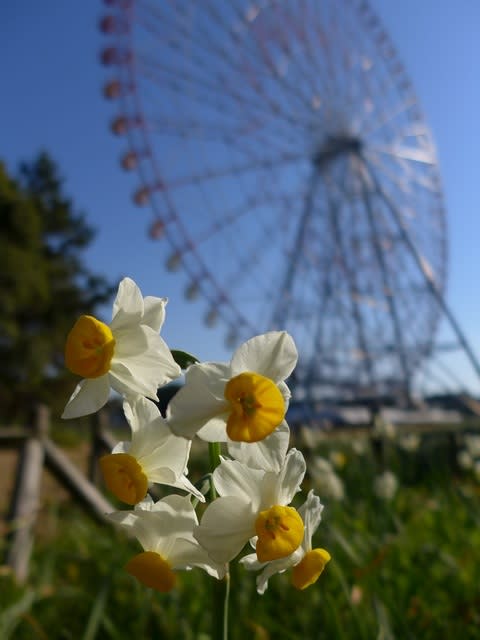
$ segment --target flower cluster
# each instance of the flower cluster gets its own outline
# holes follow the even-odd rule
[[[253,551],[239,560],[249,570],[258,571],[257,590],[263,594],[272,575],[291,569],[293,586],[302,590],[316,581],[331,557],[326,550],[312,547],[312,537],[320,522],[323,506],[312,490],[298,511],[292,504],[304,478],[306,467],[302,452],[289,448],[290,431],[285,418],[291,394],[286,382],[297,362],[297,352],[293,339],[285,332],[271,332],[252,338],[238,348],[229,363],[208,362],[191,364],[185,372],[185,383],[170,402],[164,419],[155,403],[158,388],[179,377],[183,372],[159,334],[165,318],[166,298],[142,297],[139,287],[126,277],[121,283],[113,307],[112,322],[108,325],[91,316],[81,316],[68,335],[65,353],[67,367],[84,378],[77,386],[66,406],[63,417],[72,418],[96,412],[107,402],[111,389],[123,396],[123,409],[131,431],[131,441],[118,443],[111,453],[102,457],[100,464],[106,486],[117,498],[134,508],[110,513],[109,518],[137,538],[144,551],[129,561],[126,570],[149,587],[165,592],[174,588],[177,570],[199,567],[218,580],[228,573],[228,563],[237,557],[248,543]],[[187,466],[193,438],[209,442],[211,447],[224,446],[224,455],[219,455],[210,478],[213,501],[201,507],[202,515],[199,523],[195,509],[197,504],[205,502],[205,495],[188,478]],[[149,496],[149,488],[156,483],[175,488],[176,492],[156,502]]]

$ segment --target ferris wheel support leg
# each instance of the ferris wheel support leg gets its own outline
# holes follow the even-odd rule
[[[359,308],[359,288],[355,270],[351,266],[346,260],[344,267],[350,294],[351,312],[355,323],[358,343],[362,352],[365,373],[372,388],[376,388],[378,383],[375,378],[374,367],[367,343],[364,323]],[[345,244],[343,231],[339,222],[339,217],[336,210],[336,204],[328,193],[328,189],[324,188],[327,195],[328,208],[330,223],[334,240],[339,249],[341,255],[346,255],[347,251]]]
[[[386,291],[391,291],[391,284],[385,259],[381,249],[378,228],[374,215],[373,209],[366,179],[362,166],[361,176],[362,180],[362,188],[367,215],[368,222],[372,235],[375,254],[380,270],[383,286]],[[405,344],[396,304],[392,295],[388,295],[386,299],[390,315],[392,319],[394,332],[396,341],[400,348],[398,355],[400,363],[400,367],[403,373],[406,397],[410,399],[411,393],[410,383],[411,379],[411,373],[408,364],[404,346]]]
[[[313,199],[318,183],[318,174],[313,170],[311,177],[305,200],[302,216],[298,224],[297,233],[293,247],[292,255],[292,259],[287,262],[287,268],[283,279],[281,291],[284,293],[290,291],[298,264],[298,262],[302,254],[302,248],[308,227],[308,223],[312,214],[313,206]],[[272,326],[278,326],[283,323],[287,314],[288,298],[284,295],[280,300],[272,315]]]
[[[453,313],[447,304],[442,293],[438,288],[432,276],[426,269],[421,255],[407,231],[396,207],[389,197],[382,188],[376,176],[374,171],[366,160],[362,155],[363,164],[374,187],[377,194],[381,197],[392,213],[397,225],[402,239],[405,243],[412,255],[433,297],[445,315],[458,339],[458,340],[480,380],[480,363],[475,354]]]

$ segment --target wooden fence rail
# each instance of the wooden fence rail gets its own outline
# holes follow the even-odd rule
[[[45,466],[65,488],[86,507],[95,518],[101,521],[107,521],[106,514],[112,511],[114,507],[97,488],[98,476],[98,457],[113,448],[115,440],[107,428],[106,414],[101,412],[95,416],[92,425],[92,444],[90,457],[88,479],[79,470],[49,437],[50,423],[50,412],[47,406],[39,405],[35,410],[29,425],[25,427],[1,428],[0,433],[0,445],[20,446],[14,488],[8,515],[8,529],[5,562],[13,571],[20,583],[25,582],[28,576],[29,562],[33,546],[35,525],[40,508],[40,495],[43,470]]]

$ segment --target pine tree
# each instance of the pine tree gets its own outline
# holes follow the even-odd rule
[[[61,410],[74,381],[64,366],[63,351],[66,335],[78,316],[84,313],[93,314],[96,307],[110,299],[114,290],[103,277],[93,273],[85,266],[82,253],[94,239],[94,230],[87,223],[83,214],[75,212],[72,202],[64,196],[62,183],[57,167],[46,153],[41,153],[31,164],[22,164],[16,178],[9,177],[4,166],[0,163],[0,415],[3,421],[22,418],[35,403],[44,402],[50,404],[54,413]]]

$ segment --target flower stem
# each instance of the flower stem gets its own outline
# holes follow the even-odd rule
[[[212,627],[212,640],[228,640],[228,618],[229,606],[230,584],[230,576],[227,564],[227,570],[225,576],[222,580],[214,581],[212,596],[212,612],[213,616]],[[210,477],[210,501],[216,500],[217,494],[213,480],[213,472],[220,463],[221,444],[217,442],[209,443]],[[222,616],[217,615],[220,611],[224,612]]]
[[[213,475],[214,470],[220,463],[220,457],[221,447],[220,443],[216,442],[209,442],[209,449],[210,471]],[[210,499],[213,501],[217,496],[216,490],[213,482],[213,478],[211,474],[210,479]]]

